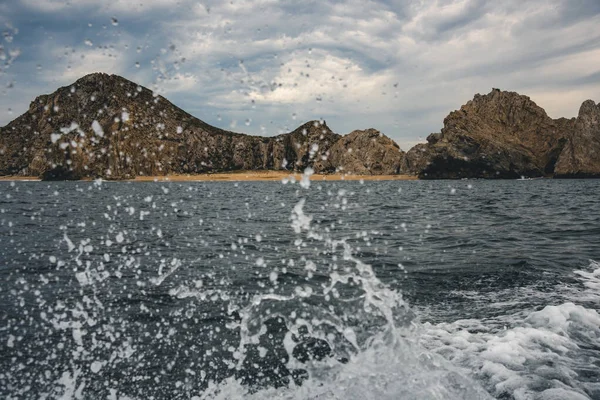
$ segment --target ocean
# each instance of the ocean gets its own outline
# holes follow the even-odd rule
[[[483,399],[600,399],[600,180],[544,180],[270,182],[0,182],[0,398],[7,399]]]

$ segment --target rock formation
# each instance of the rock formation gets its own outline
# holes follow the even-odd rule
[[[418,174],[423,178],[517,178],[522,176],[535,177],[552,175],[559,155],[563,149],[574,126],[574,120],[561,119],[553,120],[544,111],[526,96],[494,89],[488,95],[477,95],[460,109],[449,114],[444,121],[444,126],[440,133],[432,134],[427,138],[427,144],[416,146],[407,153],[402,169]]]
[[[446,117],[441,132],[429,135],[427,143],[419,144],[404,154],[395,142],[374,129],[356,130],[344,137],[332,132],[324,121],[310,121],[291,132],[272,137],[249,136],[216,128],[192,116],[150,90],[118,76],[96,73],[85,76],[70,86],[58,89],[55,93],[37,97],[31,104],[28,111],[0,130],[0,175],[40,176],[44,179],[75,179],[88,178],[123,179],[143,175],[187,174],[240,170],[280,170],[301,171],[310,166],[317,173],[345,172],[355,174],[414,174],[425,179],[455,178],[584,177],[600,177],[600,106],[589,100],[583,103],[576,119],[552,119],[527,96],[495,89],[486,95],[479,95]]]
[[[577,178],[600,177],[600,104],[596,105],[593,100],[587,100],[581,105],[575,124],[575,128],[559,157],[555,169],[555,177],[562,178]]]
[[[319,169],[326,171],[333,171],[350,172],[356,174],[365,175],[398,174],[405,154],[395,142],[375,129],[369,129],[365,130],[356,130],[338,140],[330,149],[328,158],[318,163]]]
[[[344,164],[337,161],[326,165],[330,147],[342,137],[332,132],[323,121],[311,121],[288,133],[273,137],[259,137],[235,133],[216,128],[190,115],[150,90],[118,76],[97,73],[83,77],[70,86],[60,88],[53,94],[40,96],[32,102],[28,111],[0,130],[0,175],[21,175],[40,176],[46,179],[73,179],[90,178],[121,179],[144,175],[188,174],[236,170],[279,169],[301,171],[312,165],[316,172],[329,172]],[[361,164],[356,171],[352,165],[343,169],[347,172],[362,173],[382,173],[392,170],[380,162],[373,171],[365,171]],[[355,133],[354,140],[361,139]]]

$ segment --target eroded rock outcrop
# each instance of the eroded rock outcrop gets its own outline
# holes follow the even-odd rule
[[[60,180],[90,178],[121,179],[145,175],[187,174],[239,170],[279,170],[301,171],[310,166],[318,173],[334,172],[338,169],[357,174],[377,174],[398,172],[398,148],[391,140],[370,131],[355,131],[331,153],[331,147],[340,140],[341,136],[331,131],[324,121],[309,121],[291,132],[273,137],[252,136],[226,131],[212,126],[192,116],[150,90],[118,76],[97,73],[85,76],[70,86],[60,88],[53,94],[40,96],[32,102],[28,111],[0,130],[0,175],[30,175],[52,180]],[[359,150],[351,157],[346,154],[349,145]]]
[[[329,147],[341,136],[333,133],[323,121],[310,121],[292,132],[274,137],[249,136],[218,129],[192,116],[151,91],[119,76],[96,73],[81,78],[71,86],[60,88],[53,94],[40,96],[32,102],[28,111],[0,130],[0,175],[21,175],[40,176],[46,179],[70,179],[93,178],[121,179],[144,175],[186,174],[235,170],[276,169],[300,170],[327,156]]]
[[[460,109],[449,114],[444,121],[444,126],[440,133],[430,135],[427,139],[428,143],[416,146],[407,153],[402,170],[418,174],[421,178],[517,178],[522,176],[535,177],[552,175],[558,158],[574,125],[574,120],[561,119],[553,120],[527,96],[493,89],[488,95],[477,95]]]
[[[72,85],[60,88],[52,94],[37,97],[30,105],[29,110],[0,130],[0,175],[38,176],[50,180],[61,180],[91,178],[122,179],[145,175],[188,174],[240,170],[278,170],[301,171],[310,166],[317,173],[341,172],[366,175],[408,173],[427,179],[452,178],[508,178],[552,176],[561,177],[600,177],[600,106],[590,100],[583,104],[576,119],[552,119],[527,96],[493,89],[489,94],[479,95],[446,117],[441,132],[433,134],[404,154],[395,142],[374,129],[357,130],[344,137],[334,133],[324,121],[310,121],[291,132],[272,137],[260,137],[231,132],[214,127],[192,116],[150,90],[118,76],[96,73],[83,77]]]
[[[332,132],[324,121],[311,121],[306,123],[289,133],[280,135],[269,139],[275,141],[274,150],[274,157],[279,167],[274,169],[287,169],[301,171],[310,165],[317,173],[330,172],[323,166],[322,161],[328,159],[330,155],[330,149],[342,136]],[[265,165],[265,169],[271,169],[271,168]]]
[[[587,100],[581,106],[575,123],[575,127],[557,161],[555,171],[555,177],[562,178],[581,178],[600,177],[600,105],[591,100]]]
[[[369,129],[365,130],[356,130],[338,140],[330,149],[328,159],[315,164],[322,170],[329,171],[337,171],[362,175],[386,175],[399,173],[404,156],[404,152],[400,148],[395,142],[375,129]]]

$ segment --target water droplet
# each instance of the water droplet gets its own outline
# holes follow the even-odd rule
[[[4,39],[7,43],[11,43],[13,41],[13,37],[11,33],[8,31],[4,31],[3,34]]]
[[[118,21],[116,17],[112,17],[111,20],[111,22],[113,26],[117,26],[118,25]]]
[[[140,63],[138,62],[136,62],[135,65],[136,68],[140,68]]]
[[[122,243],[124,241],[124,237],[122,232],[119,232],[116,236],[116,240],[118,243]]]
[[[91,371],[94,373],[98,373],[102,367],[103,366],[101,362],[97,361],[94,361],[90,366]]]

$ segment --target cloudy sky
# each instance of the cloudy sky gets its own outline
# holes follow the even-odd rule
[[[231,130],[256,134],[272,135],[291,130],[309,119],[324,119],[338,134],[373,126],[397,141],[405,150],[441,128],[444,116],[479,93],[487,93],[494,87],[526,93],[553,117],[574,117],[582,101],[589,98],[600,101],[600,0],[394,0],[304,1],[246,0],[219,1],[161,0],[0,0],[0,127],[24,112],[36,95],[53,92],[57,87],[67,85],[85,74],[98,71],[118,74],[158,91],[179,106],[208,123]]]

